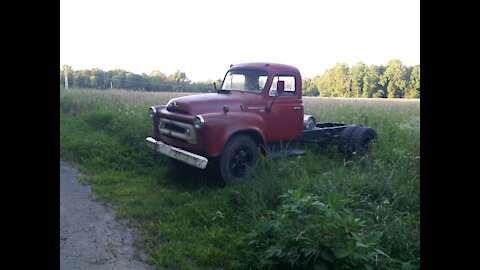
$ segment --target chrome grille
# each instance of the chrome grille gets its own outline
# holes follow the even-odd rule
[[[162,134],[175,138],[181,139],[186,141],[192,144],[195,144],[197,140],[196,139],[195,131],[193,125],[181,122],[163,118],[161,118],[159,122],[159,129]]]

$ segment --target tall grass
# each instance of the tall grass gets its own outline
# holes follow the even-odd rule
[[[316,267],[341,268],[341,267],[389,269],[416,269],[420,259],[420,231],[419,186],[420,176],[419,101],[304,98],[305,113],[314,115],[318,121],[353,123],[370,126],[377,130],[379,139],[367,157],[356,157],[349,161],[344,160],[335,147],[324,148],[314,145],[302,145],[308,151],[304,157],[273,161],[262,159],[252,178],[242,184],[226,187],[217,186],[210,167],[205,171],[187,167],[178,169],[165,158],[147,149],[144,139],[152,133],[151,121],[148,115],[148,106],[164,103],[173,97],[185,94],[63,89],[60,92],[60,157],[75,162],[82,171],[92,176],[92,187],[97,199],[115,206],[117,218],[129,220],[140,232],[136,245],[146,251],[149,263],[155,264],[160,269],[206,269],[309,268]],[[313,241],[295,239],[300,233]]]

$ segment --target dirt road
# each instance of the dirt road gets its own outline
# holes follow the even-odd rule
[[[133,258],[133,243],[134,231],[128,228],[115,220],[113,211],[92,200],[90,187],[79,184],[76,177],[78,172],[66,162],[60,161],[60,269],[64,270],[75,269],[106,269],[116,269],[120,270],[125,269],[155,269],[154,267],[146,264]]]

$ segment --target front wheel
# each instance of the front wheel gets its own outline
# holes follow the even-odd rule
[[[248,177],[252,169],[256,167],[258,160],[259,154],[256,143],[249,136],[243,135],[239,135],[232,138],[227,144],[219,159],[220,174],[225,184],[229,185],[237,183]]]

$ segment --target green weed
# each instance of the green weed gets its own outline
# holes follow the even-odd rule
[[[372,146],[369,155],[345,161],[334,146],[325,148],[307,144],[300,146],[308,152],[305,156],[279,160],[261,159],[259,166],[250,179],[238,185],[223,187],[216,184],[217,176],[208,170],[198,170],[188,167],[179,169],[166,158],[155,153],[145,145],[145,138],[152,133],[151,120],[148,115],[148,106],[166,103],[173,95],[169,93],[144,93],[140,92],[62,89],[60,93],[60,157],[79,165],[81,172],[91,175],[91,185],[97,199],[115,206],[117,218],[126,219],[140,230],[136,245],[143,248],[147,255],[147,261],[161,269],[214,269],[301,268],[332,269],[346,267],[357,269],[418,269],[420,257],[420,155],[419,104],[414,102],[312,98],[304,98],[306,113],[316,116],[317,121],[355,123],[373,127],[378,132],[378,142]]]

